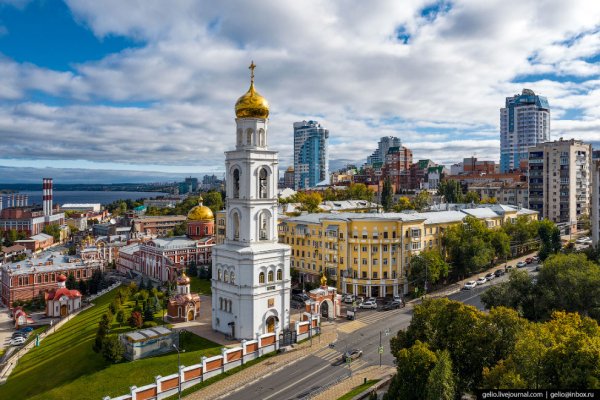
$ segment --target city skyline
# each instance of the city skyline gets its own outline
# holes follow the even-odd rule
[[[330,130],[329,154],[333,165],[341,161],[364,162],[381,136],[397,136],[414,154],[414,159],[429,158],[446,165],[476,154],[477,158],[499,160],[500,150],[498,109],[505,99],[529,88],[548,99],[552,107],[551,140],[574,137],[594,144],[600,141],[599,105],[594,95],[599,89],[600,6],[589,2],[485,2],[442,2],[420,1],[400,5],[391,1],[348,8],[339,3],[310,2],[301,5],[270,3],[228,5],[192,2],[183,3],[177,8],[147,4],[109,4],[0,0],[0,102],[1,166],[15,168],[70,168],[172,174],[223,173],[224,151],[235,143],[232,100],[247,86],[249,60],[256,62],[256,86],[272,105],[270,120],[271,148],[280,152],[282,170],[293,163],[293,121],[316,119]],[[254,17],[252,25],[247,23],[248,14]]]

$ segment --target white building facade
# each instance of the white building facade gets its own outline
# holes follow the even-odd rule
[[[236,149],[226,153],[226,180],[227,184],[226,217],[226,237],[223,244],[216,245],[213,250],[212,287],[212,328],[236,339],[252,339],[265,333],[273,332],[277,333],[289,327],[290,311],[290,246],[278,243],[277,226],[278,153],[267,149],[268,102],[254,90],[253,75],[249,91],[239,99],[236,105]]]

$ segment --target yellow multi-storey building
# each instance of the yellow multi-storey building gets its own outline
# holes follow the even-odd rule
[[[406,269],[412,256],[426,249],[439,248],[444,230],[450,226],[461,222],[469,215],[485,221],[488,227],[493,228],[515,221],[517,217],[524,215],[531,219],[537,219],[537,212],[526,209],[502,205],[491,205],[486,207],[468,208],[458,210],[417,213],[392,213],[370,214],[343,213],[337,214],[308,214],[296,217],[281,219],[278,226],[279,241],[292,246],[291,267],[299,272],[306,281],[317,281],[324,272],[332,285],[335,281],[338,290],[344,293],[373,297],[383,297],[407,292]],[[222,226],[224,238],[225,215],[217,212],[217,244],[219,240],[219,231]]]

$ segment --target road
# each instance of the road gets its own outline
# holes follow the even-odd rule
[[[298,400],[303,399],[338,380],[350,375],[350,369],[355,372],[371,365],[379,365],[380,357],[378,350],[381,334],[381,343],[384,349],[381,358],[382,365],[393,365],[394,358],[390,351],[390,337],[399,330],[408,328],[412,317],[412,308],[390,311],[359,310],[357,320],[338,324],[339,337],[334,348],[325,348],[298,361],[289,367],[276,372],[224,398],[228,400],[245,400],[252,399],[273,400],[291,399]],[[452,294],[447,298],[475,306],[479,309],[484,310],[480,297],[490,286],[508,280],[508,274],[473,289]],[[349,365],[340,361],[345,350],[356,348],[363,350],[363,356]],[[535,263],[526,267],[529,273],[534,273]],[[314,345],[319,345],[317,337]],[[391,333],[386,336],[385,331]]]

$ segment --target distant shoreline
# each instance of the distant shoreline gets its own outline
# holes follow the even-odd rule
[[[152,183],[148,184],[130,183],[108,184],[60,184],[54,183],[53,188],[56,191],[101,191],[112,192],[119,191],[142,192],[170,192],[175,187],[176,183]],[[31,191],[42,190],[42,185],[41,182],[38,184],[0,184],[0,193],[6,194],[13,193],[17,193],[23,191]]]

